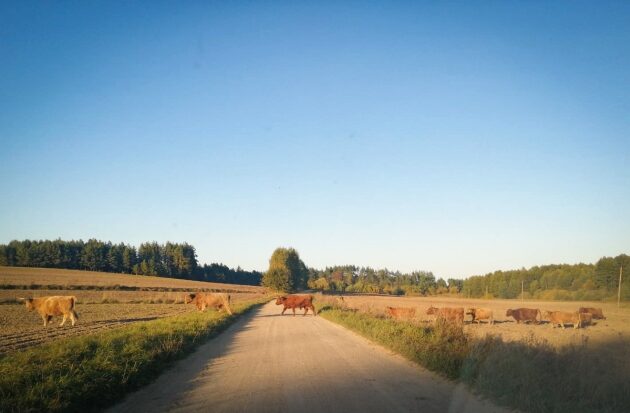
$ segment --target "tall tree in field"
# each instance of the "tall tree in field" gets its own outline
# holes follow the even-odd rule
[[[264,275],[262,281],[263,286],[279,291],[290,292],[306,287],[308,272],[306,267],[300,258],[298,252],[292,248],[277,248],[273,253],[270,259],[269,269]]]

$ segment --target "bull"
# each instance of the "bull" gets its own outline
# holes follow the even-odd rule
[[[472,319],[471,323],[477,322],[479,325],[481,322],[481,320],[488,320],[489,324],[494,324],[493,311],[489,309],[477,308],[468,308],[466,312],[467,315],[471,315]]]
[[[73,327],[74,326],[79,317],[74,309],[77,300],[75,296],[46,296],[48,297],[30,298],[17,298],[21,301],[24,301],[28,311],[32,311],[34,310],[42,317],[45,327],[50,322],[53,316],[63,316],[62,320],[59,326],[63,326],[69,317],[71,321]]]
[[[542,317],[539,309],[518,308],[516,309],[508,309],[506,313],[506,317],[513,317],[516,321],[519,325],[521,321],[526,322],[538,322]]]
[[[312,303],[313,297],[310,295],[289,295],[287,296],[282,296],[278,297],[276,301],[276,305],[283,305],[284,307],[281,315],[283,315],[287,308],[291,308],[295,317],[296,312],[296,308],[305,309],[304,316],[308,313],[309,307],[312,311],[314,316],[318,315]]]
[[[231,297],[228,293],[202,293],[190,293],[185,296],[184,301],[187,304],[192,303],[196,305],[197,309],[201,312],[205,311],[208,307],[217,309],[215,310],[225,309],[228,314],[232,315],[233,313],[230,307]]]

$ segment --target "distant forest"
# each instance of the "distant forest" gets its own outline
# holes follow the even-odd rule
[[[358,267],[353,265],[329,267],[323,270],[309,269],[308,287],[314,289],[334,292],[371,293],[402,295],[435,295],[446,294],[474,298],[520,298],[522,286],[524,298],[555,300],[609,300],[617,297],[617,289],[621,265],[625,272],[622,284],[622,300],[630,300],[630,256],[623,254],[616,257],[605,257],[592,264],[565,264],[536,266],[531,268],[507,271],[498,271],[465,279],[436,279],[432,272],[420,271],[409,273],[392,272],[386,269],[377,270],[367,267]]]
[[[630,256],[622,254],[615,257],[603,257],[594,264],[555,264],[505,271],[497,271],[464,279],[451,278],[444,280],[427,271],[417,271],[409,273],[349,265],[328,267],[322,270],[311,268],[305,269],[306,286],[311,289],[331,292],[429,296],[446,294],[474,298],[520,298],[522,286],[525,298],[556,300],[605,300],[616,299],[620,269],[623,265],[622,300],[630,301]],[[264,274],[256,271],[245,271],[240,268],[232,269],[222,264],[198,264],[194,247],[186,243],[173,243],[159,244],[155,242],[142,243],[139,247],[90,239],[86,242],[82,241],[45,240],[41,241],[12,241],[8,244],[0,244],[0,265],[11,266],[59,268],[160,276],[205,281],[249,285],[260,285]]]
[[[260,285],[262,273],[255,271],[245,271],[240,268],[232,269],[222,264],[215,263],[199,265],[194,247],[186,243],[172,243],[160,244],[156,242],[142,243],[138,248],[123,243],[117,244],[91,239],[87,241],[37,240],[12,241],[8,244],[0,244],[0,265],[11,266],[71,269],[159,276],[203,281],[250,285]]]

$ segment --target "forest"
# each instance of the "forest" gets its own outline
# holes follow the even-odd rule
[[[520,298],[522,293],[524,299],[530,298],[552,300],[609,300],[616,299],[620,271],[622,267],[627,270],[624,279],[630,278],[630,256],[623,254],[614,257],[603,257],[594,264],[558,264],[538,266],[507,271],[497,271],[483,275],[472,276],[465,279],[450,278],[446,280],[434,276],[430,271],[416,271],[409,273],[349,265],[329,267],[323,270],[309,269],[308,282],[309,288],[333,292],[390,294],[399,295],[436,295],[441,294],[458,295],[471,298]],[[624,280],[622,284],[621,295],[622,300],[630,300],[630,281]]]
[[[322,270],[307,267],[294,249],[279,248],[272,255],[269,268],[264,275],[257,271],[245,271],[240,268],[232,269],[222,264],[198,264],[195,247],[187,243],[168,243],[146,242],[137,247],[122,243],[118,244],[91,239],[87,242],[57,240],[26,240],[0,244],[0,265],[11,266],[61,268],[158,276],[248,285],[264,285],[274,289],[292,291],[306,288],[331,292],[406,295],[458,295],[471,298],[520,298],[522,293],[524,298],[555,300],[616,300],[620,269],[626,268],[621,294],[622,300],[630,300],[630,256],[623,254],[613,257],[603,257],[593,264],[551,264],[472,276],[464,279],[454,278],[436,278],[431,271],[414,271],[409,273],[351,265],[331,266]]]
[[[36,240],[12,241],[7,244],[0,244],[0,265],[9,266],[72,269],[157,276],[206,281],[250,285],[260,285],[262,274],[256,271],[245,271],[240,268],[232,269],[222,264],[215,263],[199,265],[195,248],[187,243],[168,243],[144,242],[138,248],[123,243],[117,244],[91,239],[86,242],[79,240],[66,241],[59,240]]]

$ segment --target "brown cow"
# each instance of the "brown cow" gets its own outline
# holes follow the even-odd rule
[[[569,323],[573,324],[575,330],[581,326],[581,313],[577,312],[550,311],[544,311],[543,313],[545,318],[549,319],[550,324],[554,328],[559,324],[564,330],[564,324]]]
[[[592,324],[593,316],[591,313],[579,313],[580,315],[580,323],[581,327]]]
[[[603,314],[602,308],[582,307],[580,307],[578,312],[581,313],[588,313],[592,314],[592,318],[595,319],[606,319],[606,318]]]
[[[484,319],[489,321],[489,324],[494,324],[493,311],[489,309],[477,308],[468,308],[466,314],[471,315],[472,319],[471,323],[478,322],[476,323],[480,324],[481,320]]]
[[[310,308],[315,316],[317,315],[316,311],[312,303],[313,297],[310,295],[290,295],[286,296],[282,296],[278,297],[276,301],[276,305],[284,304],[283,310],[281,314],[283,315],[286,309],[290,308],[293,310],[293,314],[295,317],[295,309],[297,308],[301,309],[305,308],[304,317]]]
[[[397,307],[397,308],[387,306],[386,311],[387,315],[394,319],[409,319],[414,318],[416,310],[415,308],[411,308]]]
[[[436,320],[441,319],[458,322],[463,324],[464,314],[464,308],[460,307],[454,308],[442,307],[444,308],[438,308],[431,306],[427,309],[426,314],[436,316]]]
[[[25,302],[27,310],[30,311],[35,310],[42,318],[44,322],[44,326],[46,326],[53,316],[63,316],[62,320],[59,326],[63,326],[69,316],[73,327],[79,318],[74,309],[77,300],[75,296],[47,296],[49,297],[31,298],[19,298],[17,299]]]
[[[204,311],[208,307],[214,308],[218,310],[222,308],[226,310],[228,314],[232,315],[233,313],[230,307],[231,297],[229,294],[223,293],[195,293],[187,294],[184,300],[186,304],[193,303],[196,305],[199,311]]]
[[[538,322],[537,317],[541,318],[539,309],[519,308],[515,309],[508,309],[505,316],[512,316],[516,321],[519,325],[521,321],[526,322],[530,321],[533,322]]]

